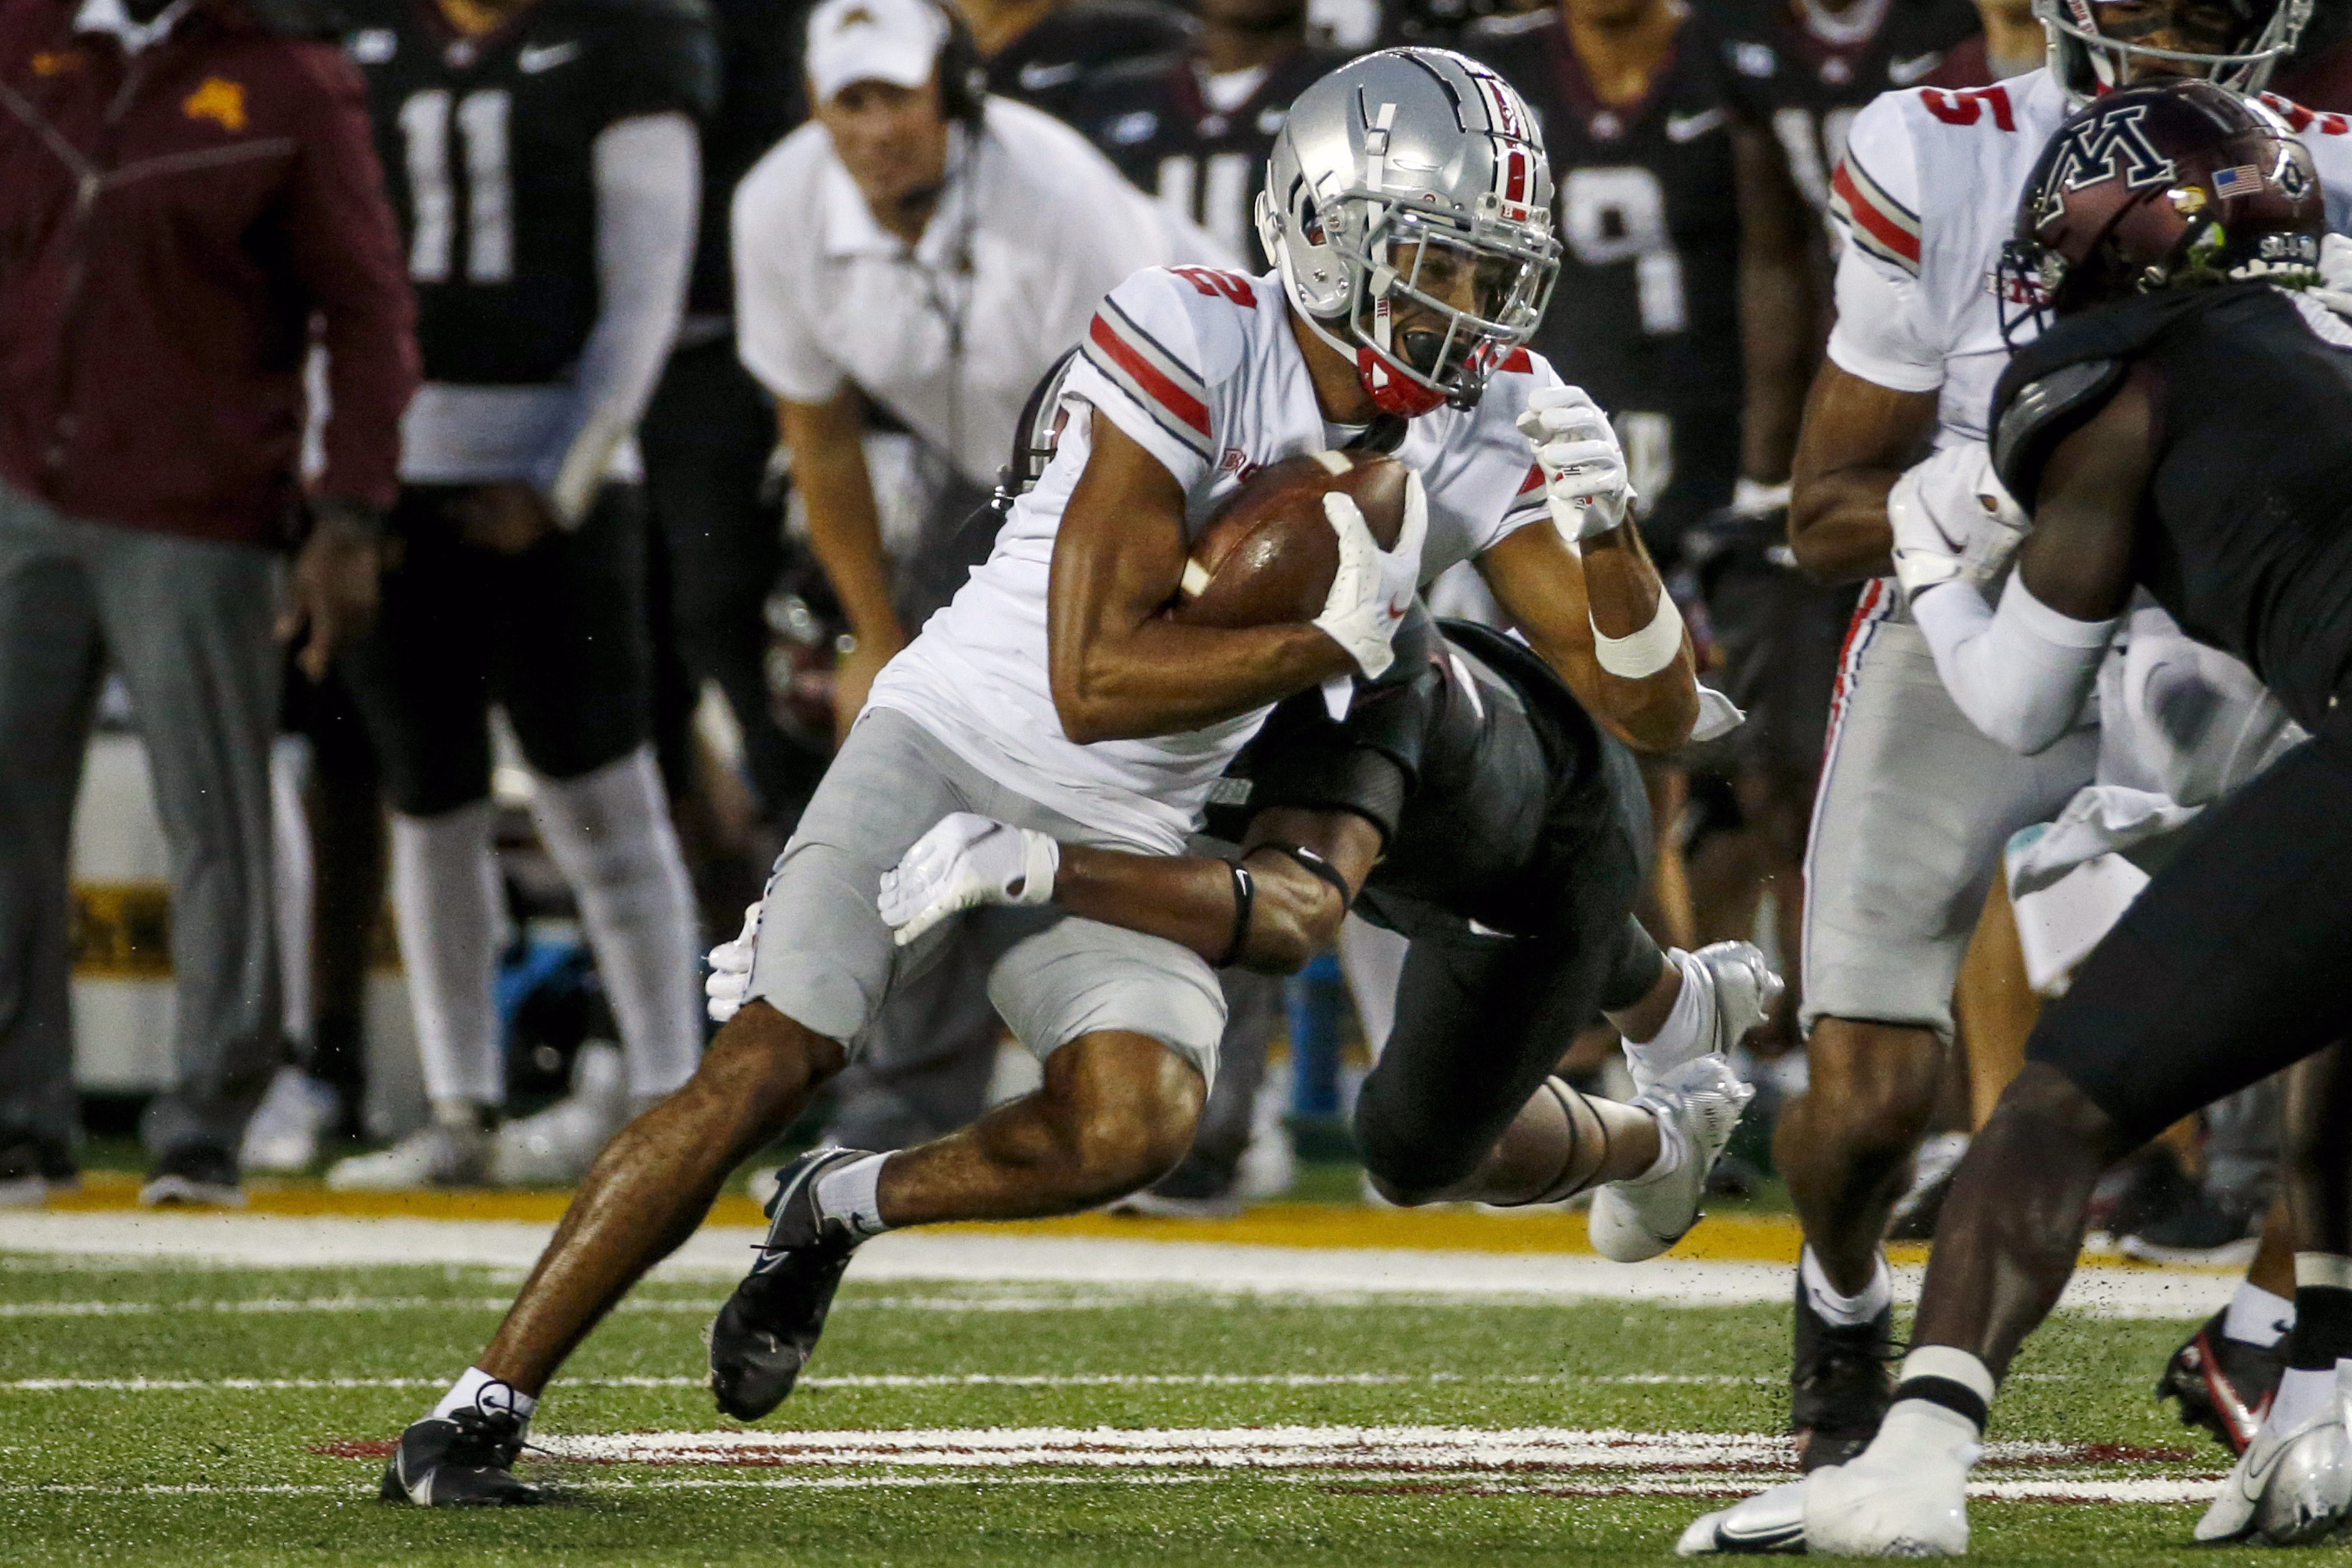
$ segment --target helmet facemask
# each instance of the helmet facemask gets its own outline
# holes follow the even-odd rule
[[[2294,50],[2312,11],[2314,0],[2170,0],[2171,9],[2150,21],[2113,16],[2103,25],[2101,13],[2113,13],[2122,0],[2035,0],[2034,9],[2046,32],[2049,68],[2077,102],[2132,85],[2141,68],[2155,65],[2158,74],[2209,80],[2233,92],[2251,95],[2263,89],[2276,64]],[[2228,39],[2210,51],[2160,47],[2138,41],[2192,9],[2229,14]]]

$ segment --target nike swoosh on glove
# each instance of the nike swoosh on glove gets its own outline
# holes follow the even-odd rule
[[[1338,643],[1367,678],[1378,678],[1393,663],[1392,638],[1417,591],[1427,528],[1427,500],[1418,474],[1407,474],[1403,518],[1395,548],[1381,551],[1353,499],[1340,491],[1327,492],[1322,507],[1339,540],[1339,562],[1323,612],[1310,623]]]
[[[1603,411],[1580,387],[1560,386],[1537,389],[1515,422],[1533,445],[1537,462],[1544,476],[1548,507],[1556,528],[1571,543],[1602,534],[1622,525],[1638,497],[1629,477],[1623,449]]]
[[[893,928],[895,944],[905,946],[955,913],[982,905],[1034,906],[1050,902],[1058,868],[1059,844],[1052,836],[973,813],[959,812],[945,817],[911,846],[895,868],[882,874],[877,905],[880,915]]]
[[[2030,521],[1995,474],[1988,447],[1982,443],[1963,443],[1941,449],[1904,473],[1888,494],[1888,511],[1895,573],[1907,600],[1945,582],[1963,581],[1980,588],[1996,577],[2013,556],[2030,528]]]
[[[749,905],[741,932],[734,938],[711,948],[707,959],[709,972],[705,984],[707,1013],[712,1021],[723,1024],[731,1019],[749,998],[751,977],[765,900]]]

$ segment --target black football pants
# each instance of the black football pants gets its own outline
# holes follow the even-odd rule
[[[384,575],[377,624],[341,666],[382,764],[385,789],[394,810],[410,817],[435,817],[488,797],[491,783],[490,706],[502,706],[531,768],[551,779],[572,779],[623,758],[647,741],[650,727],[651,660],[645,621],[643,503],[636,486],[607,484],[577,530],[553,530],[521,554],[509,555],[465,542],[455,509],[463,487],[414,486],[404,488],[387,530],[400,553]]]
[[[1632,1005],[1656,985],[1664,956],[1631,913],[1644,879],[1650,839],[1649,814],[1633,763],[1621,747],[1603,743],[1614,812],[1575,844],[1555,846],[1554,864],[1573,868],[1561,878],[1551,918],[1537,932],[1509,936],[1412,933],[1398,990],[1396,1021],[1378,1063],[1362,1085],[1355,1113],[1355,1138],[1367,1170],[1393,1188],[1407,1193],[1440,1192],[1471,1174],[1574,1041],[1603,1012]],[[1377,894],[1365,899],[1364,913],[1377,919]]]

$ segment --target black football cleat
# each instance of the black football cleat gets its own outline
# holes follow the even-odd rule
[[[720,1412],[742,1421],[755,1421],[767,1416],[789,1396],[813,1353],[852,1254],[862,1239],[842,1221],[824,1219],[818,1212],[814,1188],[820,1175],[868,1155],[865,1151],[828,1148],[811,1151],[779,1170],[776,1192],[766,1206],[772,1227],[752,1270],[720,1310],[709,1331],[709,1384]]]
[[[1901,1354],[1893,1339],[1891,1304],[1864,1324],[1834,1327],[1813,1312],[1801,1278],[1796,1291],[1794,1349],[1791,1383],[1791,1430],[1797,1439],[1801,1469],[1806,1472],[1851,1460],[1871,1443],[1891,1403],[1894,1365]]]
[[[486,1507],[533,1505],[544,1500],[541,1490],[515,1479],[510,1469],[522,1447],[523,1419],[511,1411],[467,1407],[447,1417],[430,1416],[412,1424],[403,1434],[384,1473],[380,1490],[381,1500],[426,1507]]]
[[[2168,1362],[2154,1392],[2158,1400],[2177,1399],[2182,1425],[2203,1427],[2234,1455],[2242,1455],[2266,1415],[2287,1364],[2286,1341],[2283,1338],[2276,1347],[2266,1348],[2227,1337],[2222,1331],[2225,1314],[2218,1313],[2191,1334]]]

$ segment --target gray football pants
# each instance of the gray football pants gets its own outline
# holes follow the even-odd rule
[[[124,678],[145,745],[172,861],[171,956],[177,991],[173,1084],[149,1105],[141,1133],[152,1155],[200,1144],[235,1153],[243,1125],[281,1058],[279,981],[272,925],[269,748],[278,721],[279,656],[272,631],[278,564],[273,552],[66,517],[0,482],[0,1140],[24,1134],[63,1142],[75,1131],[68,884],[72,816],[98,685],[109,665]]]

